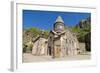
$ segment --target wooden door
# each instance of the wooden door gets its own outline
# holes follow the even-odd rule
[[[61,51],[60,46],[58,46],[54,49],[56,50],[55,53],[55,57],[60,57],[60,55]]]

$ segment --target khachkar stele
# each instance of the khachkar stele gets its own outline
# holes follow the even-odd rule
[[[61,16],[58,16],[54,24],[53,30],[51,30],[48,38],[48,45],[47,54],[52,56],[54,58],[59,57],[63,57],[69,55],[77,55],[78,51],[77,49],[79,49],[79,45],[76,35],[69,30],[68,28],[66,29],[65,30],[65,25],[63,19],[62,20]]]

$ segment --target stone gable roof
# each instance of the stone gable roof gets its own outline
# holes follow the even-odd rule
[[[65,31],[64,31],[60,33],[58,33],[53,30],[50,32],[52,33],[56,36],[59,36],[64,34],[65,33],[67,32]]]

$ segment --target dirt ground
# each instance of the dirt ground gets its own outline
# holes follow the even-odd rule
[[[54,59],[50,56],[35,56],[30,53],[23,53],[23,58],[22,56],[23,61],[22,59],[23,63],[34,62],[39,62],[52,61],[62,61],[75,60],[86,60],[91,58],[91,57],[90,53],[86,54],[79,55],[73,56],[68,56],[60,58],[56,58]]]

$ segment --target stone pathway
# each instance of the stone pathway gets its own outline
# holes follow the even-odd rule
[[[24,53],[23,56],[23,61],[24,63],[33,62],[40,62],[53,61],[62,61],[75,60],[83,60],[90,59],[91,55],[90,57],[90,54],[79,55],[73,56],[68,56],[60,58],[56,58],[54,59],[50,56],[35,56],[29,53]]]

